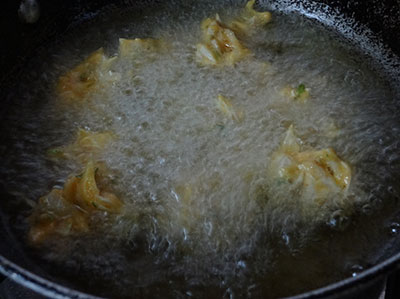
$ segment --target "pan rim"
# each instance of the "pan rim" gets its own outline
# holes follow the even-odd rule
[[[88,299],[97,299],[104,298],[85,293],[74,289],[63,286],[60,284],[39,276],[19,266],[0,254],[0,273],[17,283],[41,295],[52,298],[59,299],[71,298]],[[364,283],[373,282],[387,277],[390,273],[399,268],[400,258],[400,252],[391,257],[359,273],[358,275],[334,282],[323,287],[315,289],[299,294],[285,298],[295,299],[314,298],[319,298],[331,295],[338,295],[342,292],[347,292],[352,289],[358,287]]]
[[[88,294],[62,285],[40,276],[24,268],[19,266],[15,263],[0,255],[0,273],[19,284],[47,297],[56,298],[86,298],[88,299],[103,298]],[[354,277],[351,277],[331,283],[325,286],[286,298],[296,299],[311,298],[319,298],[335,294],[336,295],[342,292],[346,292],[361,285],[361,284],[379,280],[384,278],[400,266],[400,253],[398,253],[361,272]],[[309,15],[308,19],[313,17]]]

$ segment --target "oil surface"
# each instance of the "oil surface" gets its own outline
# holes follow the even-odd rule
[[[98,228],[83,237],[59,239],[36,252],[51,265],[60,265],[68,274],[56,273],[69,281],[80,280],[69,284],[99,295],[118,297],[251,297],[272,298],[297,294],[350,276],[378,262],[383,245],[391,240],[393,228],[387,221],[398,208],[396,202],[399,195],[398,173],[400,168],[398,107],[391,89],[360,52],[320,26],[299,16],[273,12],[273,22],[242,42],[254,55],[232,67],[212,68],[199,66],[195,60],[195,45],[201,40],[200,21],[218,12],[223,20],[236,14],[243,3],[231,6],[206,1],[180,5],[179,12],[171,5],[139,15],[132,11],[111,13],[71,34],[64,42],[49,49],[43,68],[27,71],[14,106],[4,121],[11,132],[0,169],[5,176],[3,183],[16,200],[33,204],[55,186],[62,186],[69,174],[82,172],[82,165],[69,161],[53,161],[47,155],[49,149],[73,142],[77,130],[112,131],[118,138],[102,153],[101,160],[110,170],[106,181],[125,204],[124,213],[115,217],[99,218]],[[267,196],[268,180],[266,173],[271,155],[279,146],[290,123],[294,125],[305,146],[318,149],[332,147],[352,168],[353,176],[350,188],[344,198],[310,210],[306,217],[299,210],[299,198]],[[59,76],[80,62],[94,50],[103,47],[110,56],[117,54],[117,43],[119,38],[161,38],[168,43],[167,51],[134,62],[122,61],[112,70],[122,77],[106,89],[93,94],[87,105],[62,104],[54,89]],[[243,121],[239,123],[227,118],[216,109],[215,100],[219,93],[227,97],[243,114]],[[303,104],[284,97],[280,91],[288,85],[295,86],[303,84],[310,89],[310,99]],[[26,234],[28,207],[19,214],[17,223],[22,236]],[[193,190],[189,205],[185,200],[181,190],[188,186]],[[332,124],[338,129],[335,137],[328,134]]]

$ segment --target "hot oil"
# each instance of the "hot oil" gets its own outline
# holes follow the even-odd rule
[[[38,72],[31,71],[23,83],[27,91],[20,96],[33,104],[40,96],[47,101],[29,113],[33,105],[26,107],[26,122],[10,115],[9,125],[18,132],[12,139],[13,155],[5,159],[4,169],[14,167],[7,182],[9,192],[32,203],[55,186],[62,186],[69,174],[83,171],[79,163],[49,161],[46,151],[50,148],[71,143],[78,128],[114,132],[118,137],[100,157],[109,170],[107,183],[126,205],[122,214],[105,223],[98,218],[98,229],[83,237],[57,240],[55,247],[37,250],[41,258],[66,268],[70,278],[79,275],[80,288],[103,295],[127,297],[132,296],[207,296],[272,297],[292,295],[353,275],[355,266],[368,267],[377,262],[377,253],[391,235],[381,233],[387,229],[385,220],[398,208],[394,200],[399,194],[395,176],[399,169],[398,105],[389,86],[354,49],[320,26],[299,16],[274,13],[273,22],[243,42],[254,55],[232,67],[212,68],[199,66],[194,60],[195,46],[201,39],[200,21],[219,12],[223,20],[239,12],[219,4],[203,2],[199,4],[183,5],[177,13],[176,3],[142,15],[129,11],[111,13],[49,51],[50,64],[35,81]],[[332,147],[352,168],[353,177],[347,197],[301,214],[298,199],[289,197],[279,200],[267,195],[267,171],[270,157],[279,146],[290,123],[294,125],[306,148]],[[161,38],[168,44],[167,51],[135,62],[123,61],[112,70],[123,75],[120,80],[94,95],[87,105],[61,104],[54,90],[58,77],[99,47],[104,47],[109,56],[117,54],[117,43],[119,38]],[[244,114],[242,123],[229,120],[217,110],[215,101],[219,93],[227,97]],[[281,96],[284,86],[305,84],[312,96],[306,103],[299,103]],[[328,133],[332,124],[339,130],[334,137]],[[26,230],[25,214],[21,214],[22,230]]]

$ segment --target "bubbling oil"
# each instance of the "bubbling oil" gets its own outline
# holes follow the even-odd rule
[[[45,153],[50,148],[71,143],[78,128],[96,131],[112,131],[118,138],[104,151],[100,160],[110,169],[105,181],[124,203],[124,212],[116,217],[91,219],[99,228],[82,237],[57,239],[52,246],[38,251],[42,259],[67,269],[66,277],[79,276],[78,288],[104,296],[177,297],[193,296],[230,297],[274,297],[291,295],[327,284],[352,275],[354,266],[367,267],[377,262],[374,254],[386,239],[374,225],[381,227],[400,191],[395,183],[400,164],[398,133],[400,128],[397,118],[399,107],[389,86],[354,48],[320,26],[299,16],[274,13],[273,22],[242,42],[253,52],[251,57],[232,66],[218,68],[200,67],[195,60],[195,46],[201,39],[200,21],[218,12],[223,19],[238,13],[237,3],[230,8],[206,1],[191,6],[182,4],[180,13],[175,12],[173,4],[141,16],[129,11],[111,13],[53,48],[49,54],[50,65],[41,73],[40,80],[25,80],[22,98],[30,100],[29,109],[18,106],[17,110],[26,109],[26,119],[22,121],[11,113],[7,123],[19,133],[11,138],[13,155],[4,159],[3,170],[13,167],[4,183],[10,193],[31,203],[55,186],[62,186],[69,174],[82,172],[82,165],[68,161],[50,162]],[[353,178],[346,198],[309,211],[306,218],[299,210],[298,198],[287,196],[284,189],[275,189],[271,198],[266,175],[270,157],[281,143],[285,132],[292,123],[306,146],[316,148],[332,147],[352,168]],[[112,70],[123,75],[119,81],[93,95],[86,105],[62,104],[54,89],[58,77],[100,46],[111,56],[117,53],[117,38],[144,38],[161,38],[168,43],[168,51],[135,62],[123,61]],[[218,94],[222,94],[243,111],[244,119],[239,123],[226,118],[214,105]],[[304,84],[311,90],[311,98],[305,103],[290,101],[282,96],[284,86]],[[339,133],[333,137],[326,133],[333,122]],[[37,72],[31,71],[26,78],[35,78]],[[46,99],[39,106],[39,97]],[[86,46],[81,46],[82,40],[88,41]]]

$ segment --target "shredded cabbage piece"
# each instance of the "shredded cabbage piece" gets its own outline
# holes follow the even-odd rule
[[[28,240],[34,245],[38,245],[50,238],[56,235],[65,236],[76,234],[84,233],[89,231],[87,215],[72,203],[63,197],[63,190],[53,189],[49,194],[40,198],[32,213],[29,218],[29,221],[31,226],[28,235]]]
[[[116,138],[115,134],[109,131],[99,132],[95,132],[87,130],[82,129],[78,129],[76,140],[71,144],[62,147],[50,149],[48,152],[48,157],[55,159],[66,159],[77,160],[83,163],[87,163],[90,159],[98,157],[106,147],[108,145]]]
[[[60,77],[57,86],[57,91],[61,98],[65,100],[78,102],[87,100],[89,95],[95,90],[102,86],[103,82],[115,79],[113,74],[110,70],[112,65],[115,61],[116,57],[109,58],[105,56],[103,48],[100,48],[91,54],[82,62]]]
[[[119,38],[119,58],[136,58],[140,57],[154,53],[156,54],[160,51],[166,49],[166,43],[161,40],[149,38],[144,39],[140,38],[131,39]]]
[[[250,0],[246,5],[239,17],[230,22],[228,26],[237,33],[241,35],[250,35],[255,33],[255,29],[262,27],[271,22],[272,18],[271,13],[267,11],[263,12],[259,12],[254,9],[255,0]]]
[[[311,150],[301,151],[301,140],[295,135],[293,126],[290,126],[287,132],[282,144],[272,156],[271,158],[269,171],[272,176],[277,178],[282,179],[291,184],[298,187],[302,197],[310,199],[315,199],[321,204],[328,195],[334,193],[342,193],[348,190],[351,180],[351,169],[349,165],[338,157],[335,151],[331,148],[316,150]]]
[[[104,190],[98,186],[96,179],[96,169],[93,161],[89,161],[81,175],[71,175],[66,182],[63,189],[54,189],[47,195],[39,199],[38,203],[29,218],[31,226],[28,236],[32,244],[37,245],[55,235],[66,236],[74,234],[84,233],[89,231],[89,219],[90,213],[97,211],[105,211],[111,213],[119,213],[123,207],[123,203],[119,200],[115,194]]]
[[[246,57],[250,53],[248,49],[243,46],[237,38],[234,32],[227,27],[223,25],[218,15],[214,19],[210,18],[205,19],[201,24],[201,29],[203,33],[203,42],[196,45],[196,61],[201,65],[210,65],[214,66],[221,65],[232,65]]]

